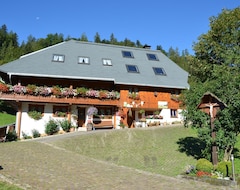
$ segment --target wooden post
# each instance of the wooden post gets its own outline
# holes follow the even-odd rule
[[[23,103],[19,102],[16,104],[18,105],[17,120],[17,135],[20,139],[21,131],[21,125],[22,111],[22,104]]]
[[[215,119],[211,117],[210,119],[211,121],[210,120],[211,124],[211,136],[213,140],[212,145],[212,159],[213,165],[217,165],[218,161],[217,148],[215,140],[216,138],[216,133],[214,127],[214,121]]]
[[[208,114],[210,117],[210,124],[212,143],[212,148],[211,152],[212,160],[213,165],[217,165],[218,161],[217,149],[216,140],[216,133],[214,125],[214,122],[216,118],[217,112],[220,108],[221,110],[228,106],[226,106],[223,102],[222,102],[214,95],[211,93],[205,93],[201,100],[201,102],[198,106],[198,109],[200,109],[204,112]]]

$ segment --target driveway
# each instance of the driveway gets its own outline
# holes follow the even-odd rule
[[[42,138],[18,142],[0,144],[1,155],[0,158],[0,166],[3,168],[0,171],[0,179],[8,181],[21,187],[24,189],[45,190],[78,190],[82,189],[93,190],[144,190],[148,189],[155,190],[176,190],[215,189],[227,190],[228,189],[236,189],[234,187],[218,186],[213,186],[207,183],[196,181],[164,176],[142,171],[105,162],[89,158],[55,146],[51,142],[64,138],[70,138],[74,136],[91,134],[104,131],[98,130],[100,131],[79,132],[75,132],[54,136],[50,136]]]

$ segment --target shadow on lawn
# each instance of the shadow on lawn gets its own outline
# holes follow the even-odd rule
[[[183,153],[185,152],[187,156],[192,156],[196,159],[200,159],[201,157],[201,152],[206,146],[205,142],[195,137],[186,137],[178,140],[177,143],[179,146],[178,150]]]

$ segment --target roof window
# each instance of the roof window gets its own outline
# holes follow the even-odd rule
[[[164,75],[165,77],[166,73],[163,68],[157,67],[153,67],[153,68],[155,75]]]
[[[127,51],[122,51],[122,53],[123,57],[130,58],[134,58],[133,54],[131,53],[133,52]]]
[[[84,57],[80,56],[82,57],[78,57],[78,63],[81,64],[90,64],[90,60],[89,57]]]
[[[112,66],[112,62],[111,59],[102,59],[104,67],[105,66]]]
[[[138,67],[135,65],[126,65],[127,71],[131,73],[139,73]]]
[[[52,61],[55,62],[64,62],[65,58],[65,56],[64,55],[54,54],[52,58]]]
[[[148,60],[152,60],[157,61],[159,60],[156,55],[157,54],[147,53]]]

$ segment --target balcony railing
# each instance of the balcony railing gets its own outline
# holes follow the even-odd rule
[[[55,103],[59,103],[76,104],[80,104],[99,105],[113,105],[118,106],[119,102],[119,100],[117,99],[102,99],[92,98],[84,97],[86,98],[80,97],[74,97],[76,96],[70,97],[57,97],[53,95],[51,96],[37,96],[25,94],[4,93],[2,93],[0,92],[0,100],[10,100],[20,102],[36,102]]]

